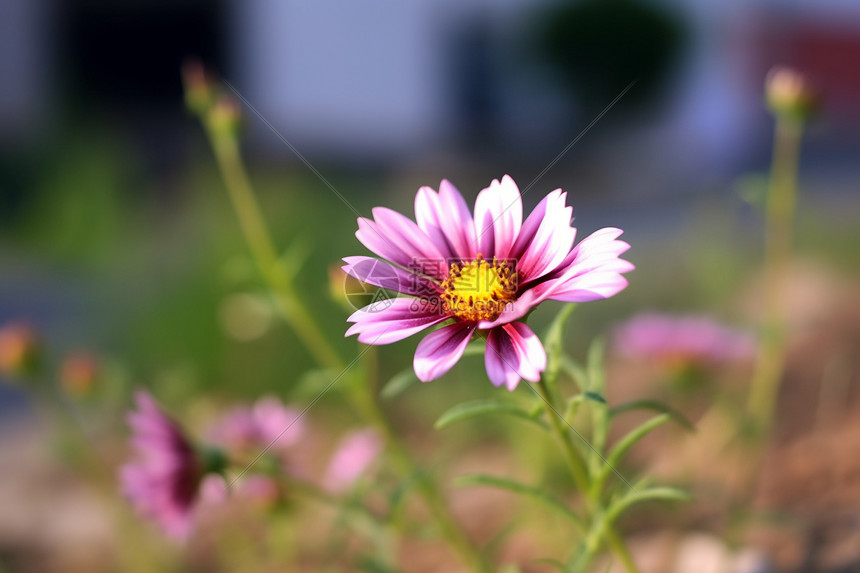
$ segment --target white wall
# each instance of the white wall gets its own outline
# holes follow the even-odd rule
[[[438,45],[436,13],[430,1],[399,2],[388,0],[299,0],[287,2],[275,0],[247,0],[236,3],[238,65],[234,66],[238,75],[233,83],[291,143],[308,152],[323,149],[330,154],[363,152],[369,155],[386,155],[417,148],[445,133],[443,52]]]

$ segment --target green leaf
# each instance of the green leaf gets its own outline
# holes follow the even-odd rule
[[[688,501],[692,498],[689,493],[681,489],[670,487],[652,487],[641,490],[630,490],[629,493],[611,505],[606,514],[607,523],[611,524],[625,511],[635,504],[651,501]]]
[[[595,479],[593,485],[594,491],[600,491],[609,475],[619,464],[621,459],[630,449],[634,445],[651,431],[669,420],[668,414],[663,414],[647,421],[634,429],[617,442],[606,458],[605,462],[603,462]]]
[[[607,403],[605,398],[593,392],[586,392],[584,393],[577,394],[568,399],[563,418],[568,424],[572,423],[573,419],[578,411],[579,407],[584,401],[589,400],[605,405]]]
[[[572,378],[581,391],[588,387],[588,378],[584,368],[578,363],[568,356],[563,356],[561,360],[561,368],[566,374]]]
[[[522,405],[506,399],[493,398],[489,399],[471,401],[458,404],[446,411],[435,423],[435,429],[441,430],[456,422],[485,414],[506,414],[530,421],[545,429],[547,428],[546,423],[538,417],[543,409],[536,411],[527,409]]]
[[[608,465],[615,466],[619,463],[622,457],[639,441],[652,431],[669,420],[668,414],[662,414],[650,419],[632,430],[620,440],[617,443],[610,452],[607,458]]]
[[[606,380],[604,365],[605,342],[602,336],[594,339],[589,348],[586,367],[587,377],[586,397],[592,401],[590,409],[592,416],[592,433],[591,440],[593,448],[597,452],[604,452],[609,431],[609,424],[608,405],[602,396],[605,392]],[[591,471],[596,471],[604,463],[600,455],[593,455],[588,458]],[[595,395],[599,399],[594,399]]]
[[[689,431],[695,431],[693,424],[681,413],[662,403],[654,400],[635,400],[614,407],[610,409],[610,416],[612,417],[629,411],[638,410],[648,410],[666,414],[675,422]]]
[[[594,339],[589,348],[587,360],[587,375],[588,385],[585,391],[590,391],[602,395],[605,391],[605,376],[604,365],[605,341],[601,336]]]
[[[565,325],[576,307],[576,303],[567,303],[559,312],[549,326],[543,338],[545,348],[547,356],[547,368],[543,375],[543,380],[549,385],[554,384],[557,380],[564,354],[563,341]]]
[[[454,483],[459,486],[486,486],[498,488],[529,497],[541,502],[571,520],[579,527],[584,530],[584,525],[578,515],[563,502],[556,497],[538,488],[524,484],[512,479],[484,474],[475,474],[458,477]]]
[[[517,527],[516,518],[505,524],[496,532],[483,545],[482,552],[490,562],[500,562],[500,552],[508,545],[508,541],[512,534],[516,533]]]
[[[578,394],[573,396],[568,400],[564,415],[564,419],[567,423],[571,424],[577,412],[579,407],[585,399],[584,394]]]
[[[388,493],[388,505],[389,509],[387,519],[392,520],[397,519],[397,515],[405,511],[411,495],[422,483],[427,478],[419,470],[415,470],[396,482],[396,486],[392,487]]]
[[[394,375],[382,388],[380,392],[380,396],[387,399],[393,398],[403,392],[405,389],[419,381],[412,368],[410,367]]]

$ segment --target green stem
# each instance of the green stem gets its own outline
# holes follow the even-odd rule
[[[758,353],[748,403],[748,413],[754,423],[756,431],[763,434],[769,431],[772,421],[785,361],[786,346],[784,286],[787,281],[791,256],[792,231],[796,208],[797,178],[802,130],[802,124],[797,120],[776,116],[774,151],[769,192],[766,204],[763,306],[763,312]]]
[[[241,159],[236,138],[224,135],[209,127],[208,132],[215,155],[246,241],[267,286],[273,294],[285,319],[321,366],[341,370],[345,367],[336,351],[331,347],[299,300],[291,284],[284,275],[268,230]],[[403,475],[421,475],[418,490],[436,521],[444,537],[474,572],[488,573],[490,569],[483,557],[452,517],[436,484],[430,478],[415,470],[418,466],[378,405],[373,386],[368,379],[366,384],[355,385],[351,397],[356,409],[383,435],[392,458]],[[376,376],[374,367],[366,367],[366,374]],[[365,353],[370,361],[373,357],[371,350]]]
[[[604,538],[623,566],[628,573],[640,573],[625,543],[615,530],[611,525],[607,525],[604,530]]]
[[[580,549],[570,564],[565,567],[565,573],[585,573],[589,565],[600,548],[600,538],[591,531],[586,537],[581,544]]]
[[[565,421],[561,419],[555,394],[548,384],[542,378],[537,384],[538,391],[549,406],[547,414],[554,432],[566,455],[566,460],[577,488],[584,494],[588,494],[590,480],[586,466],[573,441]]]
[[[374,385],[370,383],[371,377],[367,384],[353,385],[352,401],[362,415],[383,437],[387,446],[386,450],[397,469],[403,476],[417,476],[417,488],[434,519],[443,537],[473,572],[489,573],[491,569],[485,558],[475,547],[473,543],[454,519],[436,482],[422,471],[418,470],[418,466],[379,405]],[[376,371],[376,354],[371,350],[364,353],[365,371],[371,375]]]
[[[329,344],[304,306],[298,303],[298,297],[291,283],[284,274],[278,256],[241,159],[235,138],[217,133],[210,129],[210,137],[215,155],[244,236],[253,257],[280,310],[297,335],[312,354],[318,363],[327,368],[342,369],[344,365],[335,349]]]
[[[539,391],[550,407],[548,414],[553,429],[566,454],[567,462],[577,488],[581,491],[586,501],[588,514],[583,517],[585,522],[589,520],[589,514],[593,515],[598,514],[601,506],[601,492],[589,486],[591,480],[587,467],[575,445],[565,421],[556,414],[558,401],[554,392],[542,379],[537,385]],[[601,537],[605,538],[610,548],[616,555],[628,573],[638,573],[638,570],[624,542],[610,524],[603,523],[602,518],[597,518],[601,522],[593,526],[592,532],[587,536],[583,552],[578,555],[572,569],[574,571],[584,570],[599,548]]]
[[[596,519],[582,544],[582,548],[570,565],[565,569],[571,573],[584,573],[601,546],[601,541],[605,540],[624,568],[627,573],[639,573],[639,570],[623,540],[608,522],[601,516]]]

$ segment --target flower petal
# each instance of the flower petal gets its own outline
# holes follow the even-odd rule
[[[479,252],[487,259],[494,257],[501,259],[507,259],[522,226],[522,204],[519,190],[511,177],[505,174],[500,183],[497,179],[478,194],[475,205],[475,226],[476,236]]]
[[[372,429],[366,429],[353,432],[342,439],[330,461],[323,480],[323,485],[326,490],[335,493],[341,493],[356,481],[365,470],[377,459],[383,448],[383,441],[376,431]]]
[[[252,410],[252,415],[258,439],[266,446],[276,449],[284,448],[293,444],[300,440],[306,428],[302,419],[303,411],[287,407],[278,399],[272,396],[265,396],[255,403]]]
[[[615,240],[623,231],[613,228],[604,228],[594,233],[576,245],[555,270],[532,286],[525,284],[525,289],[516,300],[506,306],[503,312],[494,321],[483,321],[478,324],[480,329],[489,329],[518,320],[526,315],[533,308],[546,299],[570,302],[588,302],[611,297],[625,288],[629,282],[620,274],[634,270],[634,264],[617,257],[630,248],[626,242]]]
[[[342,267],[343,271],[362,282],[379,287],[414,296],[435,296],[442,291],[439,286],[427,277],[411,269],[403,269],[376,258],[363,256],[343,257],[343,261],[348,264]]]
[[[554,291],[548,298],[554,300],[566,302],[590,302],[611,297],[628,287],[628,281],[616,271],[607,271],[605,272],[592,272],[570,281],[561,289]]]
[[[411,220],[399,213],[388,208],[378,207],[372,210],[375,219],[358,218],[359,228],[355,235],[366,247],[379,256],[407,268],[414,268],[417,263],[426,274],[432,273],[432,277],[443,279],[447,277],[447,268],[444,257],[426,234]],[[434,263],[428,265],[426,261]]]
[[[625,288],[629,282],[620,274],[635,269],[633,264],[618,257],[630,248],[628,243],[616,239],[623,232],[618,228],[604,228],[592,234],[577,245],[565,259],[564,264],[558,268],[559,275],[540,286],[544,298],[569,302],[587,302],[607,298],[616,294]]]
[[[484,330],[490,329],[516,321],[525,316],[540,302],[546,298],[542,293],[540,289],[543,285],[539,285],[535,288],[532,288],[522,293],[517,299],[506,304],[501,314],[495,320],[489,321],[480,321],[478,325],[479,329]]]
[[[557,189],[545,197],[535,208],[524,223],[510,254],[511,258],[518,258],[516,266],[520,284],[539,278],[560,265],[573,246],[577,229],[570,227],[572,207],[566,206],[566,194]]]
[[[459,360],[462,356],[476,326],[458,322],[443,327],[429,334],[421,341],[416,349],[413,365],[416,375],[421,381],[426,382],[439,378],[451,369]]]
[[[353,313],[347,320],[354,323],[346,332],[345,336],[357,334],[360,342],[367,344],[383,345],[401,340],[430,326],[446,320],[448,317],[439,310],[438,306],[427,300],[414,298],[398,298],[373,303]]]
[[[135,396],[137,410],[128,415],[132,429],[132,445],[138,452],[135,460],[118,469],[121,489],[133,506],[141,515],[155,520],[167,535],[180,539],[186,537],[191,528],[191,515],[196,501],[201,471],[196,453],[179,428],[162,412],[153,398],[145,391],[138,391]]]
[[[416,195],[415,202],[415,212],[417,224],[433,241],[441,253],[450,259],[461,259],[470,260],[475,258],[477,254],[474,225],[471,212],[459,191],[447,180],[441,181],[438,194],[430,187],[421,187]]]
[[[436,247],[427,235],[412,220],[398,212],[385,207],[374,207],[372,211],[374,219],[385,233],[385,238],[395,241],[406,249],[410,250],[415,253],[418,257],[433,260],[444,259],[443,255]]]
[[[487,339],[487,348],[485,352],[485,364],[488,375],[492,383],[497,386],[504,384],[510,390],[514,390],[518,384],[521,378],[533,382],[539,381],[541,374],[546,368],[546,353],[540,340],[528,326],[521,322],[514,322],[490,330]]]

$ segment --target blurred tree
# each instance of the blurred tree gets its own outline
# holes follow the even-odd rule
[[[563,84],[572,91],[581,107],[582,112],[589,116],[595,115],[608,104],[631,82],[636,81],[636,87],[619,102],[618,107],[633,109],[649,102],[665,81],[684,44],[684,27],[680,17],[651,3],[638,0],[585,0],[560,2],[546,9],[539,17],[535,42],[540,56],[554,66]]]

